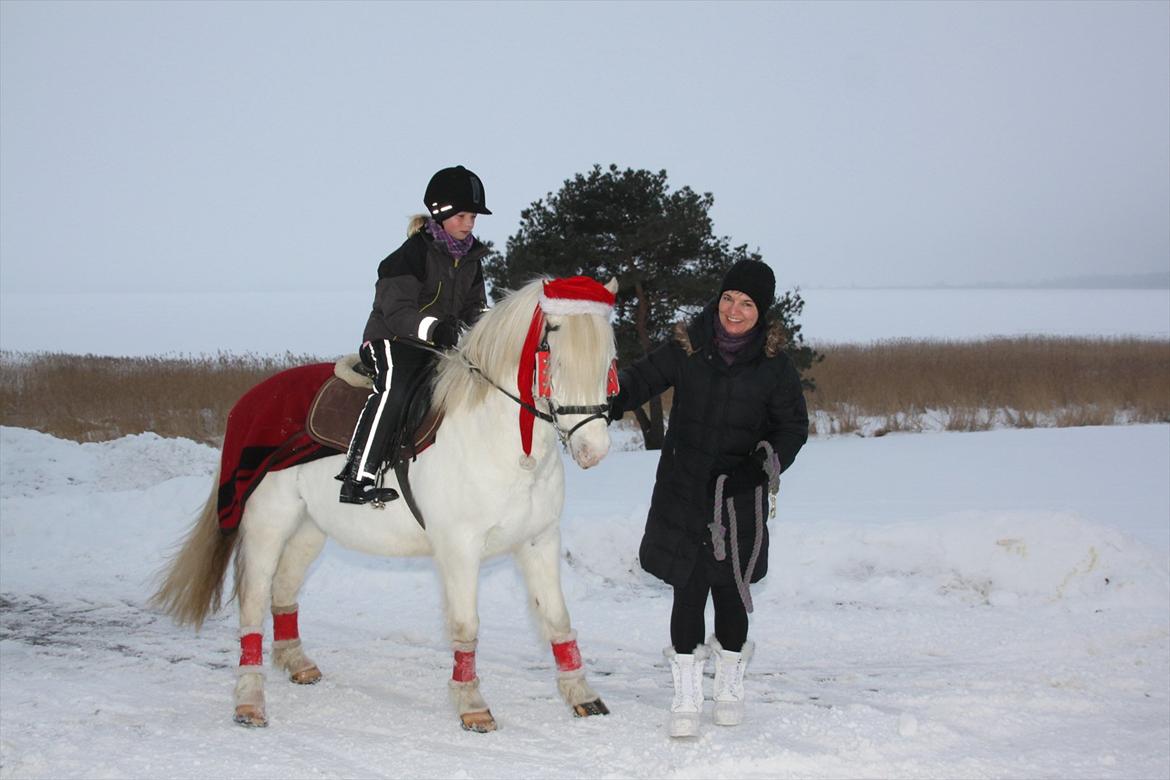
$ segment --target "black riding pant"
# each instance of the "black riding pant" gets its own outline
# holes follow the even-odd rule
[[[375,372],[373,389],[361,413],[349,448],[347,469],[354,480],[365,482],[373,481],[389,448],[395,446],[397,434],[401,427],[404,408],[416,378],[436,357],[429,351],[395,341],[376,339],[364,343],[358,352],[363,363]]]
[[[722,648],[732,652],[740,652],[747,638],[748,630],[748,614],[734,580],[729,556],[723,561],[716,561],[708,544],[701,547],[695,566],[689,579],[683,586],[674,588],[674,598],[670,625],[671,643],[678,654],[691,654],[697,646],[705,641],[705,611],[709,593],[714,606],[714,633]]]

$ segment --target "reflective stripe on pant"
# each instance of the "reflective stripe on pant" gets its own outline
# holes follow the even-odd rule
[[[390,341],[383,339],[364,342],[359,351],[362,362],[375,371],[373,387],[360,416],[352,438],[348,455],[353,467],[351,472],[358,481],[371,481],[375,479],[385,438],[383,431],[386,423],[386,408],[392,396],[386,391],[393,367],[393,360]]]
[[[349,472],[356,481],[373,482],[388,448],[397,446],[396,438],[407,398],[417,376],[435,357],[428,351],[401,343],[380,339],[365,342],[359,351],[363,363],[375,371],[374,387],[360,415],[348,452]]]

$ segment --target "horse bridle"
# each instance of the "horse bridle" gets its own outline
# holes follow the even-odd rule
[[[545,324],[537,354],[537,369],[535,398],[545,398],[550,412],[545,412],[502,387],[485,374],[464,355],[461,355],[469,368],[502,393],[534,416],[552,424],[562,444],[568,446],[569,438],[581,427],[595,420],[608,421],[609,404],[559,406],[551,397],[551,385],[546,379],[550,348],[547,337],[548,333],[559,329],[559,325]],[[616,395],[618,391],[615,359],[609,370],[607,381],[607,396],[611,398]],[[558,420],[558,415],[590,415],[566,431]]]
[[[567,445],[570,436],[584,425],[598,419],[608,422],[609,403],[592,405],[558,406],[551,397],[551,379],[542,379],[540,369],[536,379],[538,396],[547,400],[551,414],[540,418],[550,420],[563,443]],[[550,350],[547,340],[547,334],[558,329],[558,325],[546,324],[537,356],[538,368],[543,361],[545,366],[544,377],[547,377],[547,363]],[[607,400],[618,394],[616,359],[611,364],[607,378]],[[589,415],[566,432],[556,419],[558,415]]]

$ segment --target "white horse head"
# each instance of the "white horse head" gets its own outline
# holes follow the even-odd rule
[[[462,341],[458,350],[448,353],[440,363],[435,386],[435,404],[447,414],[483,402],[489,393],[502,392],[523,408],[529,395],[541,420],[550,423],[576,463],[584,469],[596,465],[608,452],[610,444],[606,415],[616,349],[608,314],[594,310],[559,314],[541,311],[541,295],[548,278],[539,278],[510,294],[484,314]],[[525,358],[533,359],[524,350],[547,351],[547,395],[523,384],[521,366]],[[616,279],[604,286],[612,294],[617,291]],[[535,343],[529,332],[534,328],[541,329]]]

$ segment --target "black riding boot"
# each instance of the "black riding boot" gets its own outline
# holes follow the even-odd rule
[[[336,477],[342,484],[339,494],[339,501],[343,503],[360,504],[371,502],[387,502],[398,498],[398,493],[394,489],[377,487],[377,474],[381,467],[382,454],[385,450],[387,434],[383,429],[396,427],[385,424],[383,417],[388,416],[392,419],[397,419],[397,410],[390,408],[393,404],[386,394],[376,392],[371,394],[360,416],[351,441],[345,466]],[[382,421],[377,430],[373,430],[376,421]]]
[[[363,482],[348,479],[344,480],[339,493],[339,499],[340,503],[361,504],[372,502],[385,503],[397,499],[399,495],[395,489],[383,487],[379,488],[372,482]]]
[[[388,501],[398,497],[393,489],[373,487],[385,455],[396,452],[403,410],[416,379],[435,359],[430,352],[388,340],[367,341],[359,351],[362,362],[375,371],[374,387],[359,418],[349,450],[347,464],[337,478],[343,482],[339,500],[345,503],[364,503],[368,501]]]

